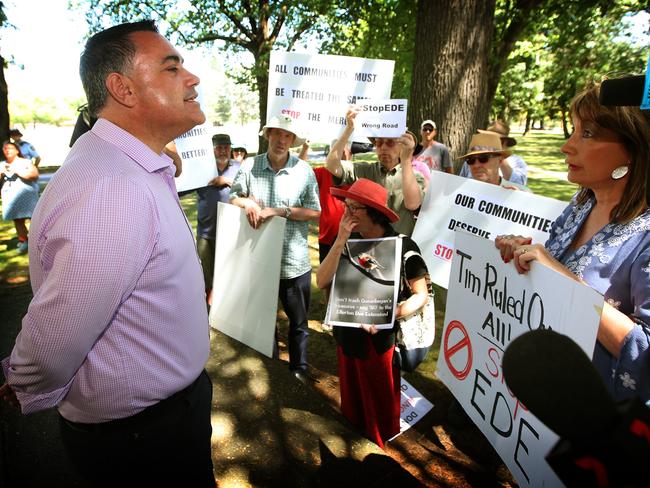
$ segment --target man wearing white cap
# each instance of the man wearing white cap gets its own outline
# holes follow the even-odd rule
[[[434,121],[429,119],[423,121],[421,125],[421,141],[422,151],[417,154],[414,159],[424,163],[432,170],[444,171],[448,173],[453,173],[453,167],[449,153],[448,148],[435,140],[437,133],[437,128]]]
[[[290,153],[289,149],[303,144],[306,139],[299,137],[290,116],[272,117],[262,129],[263,136],[268,140],[268,151],[255,157],[252,166],[243,166],[233,182],[230,195],[231,203],[244,209],[250,225],[257,229],[268,219],[277,216],[287,218],[282,254],[279,296],[289,320],[289,342],[290,370],[301,382],[307,379],[307,340],[308,334],[307,311],[309,306],[311,286],[311,268],[307,241],[309,221],[319,221],[320,209],[317,182],[311,166]],[[273,354],[277,355],[277,343]]]

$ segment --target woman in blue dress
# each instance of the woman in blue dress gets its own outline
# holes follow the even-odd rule
[[[506,262],[513,260],[519,273],[528,272],[533,261],[539,261],[561,273],[588,285],[605,296],[605,304],[598,330],[593,362],[616,401],[636,396],[645,401],[650,400],[650,256],[650,211],[646,202],[646,174],[650,160],[650,112],[634,107],[606,107],[599,104],[599,85],[595,85],[577,96],[570,107],[575,131],[562,148],[568,167],[568,180],[579,185],[580,189],[569,205],[554,223],[546,244],[531,244],[529,239],[518,236],[499,236],[495,242]]]
[[[25,219],[30,219],[38,200],[39,188],[37,182],[39,175],[38,169],[29,160],[22,158],[18,145],[8,141],[3,144],[3,153],[7,161],[0,163],[0,177],[2,181],[1,197],[2,201],[2,212],[4,220],[13,220],[18,238],[18,251],[22,254],[28,251],[28,232]]]

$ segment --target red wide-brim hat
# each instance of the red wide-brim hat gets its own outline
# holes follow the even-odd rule
[[[371,207],[386,215],[391,222],[395,222],[399,220],[399,215],[385,205],[389,196],[386,188],[368,179],[363,178],[359,178],[346,190],[334,187],[330,187],[330,193],[334,196],[341,199],[349,198],[367,206]]]

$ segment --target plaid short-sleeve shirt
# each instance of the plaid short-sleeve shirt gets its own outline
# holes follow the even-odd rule
[[[254,157],[252,166],[242,167],[235,179],[231,188],[230,199],[253,197],[263,206],[272,208],[291,207],[301,207],[320,211],[320,207],[317,184],[314,172],[310,165],[291,154],[285,166],[276,173],[271,166],[266,153]],[[300,222],[289,219],[286,223],[282,254],[281,271],[281,279],[295,278],[311,270],[311,266],[308,251],[308,222]]]

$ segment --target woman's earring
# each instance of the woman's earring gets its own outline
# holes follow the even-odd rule
[[[611,178],[615,180],[618,180],[624,177],[629,171],[629,165],[621,165],[613,170],[611,174]]]

